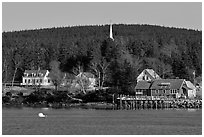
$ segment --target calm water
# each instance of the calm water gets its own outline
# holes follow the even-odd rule
[[[160,134],[167,135],[174,134],[172,135],[193,134],[202,134],[202,110],[191,111],[185,110],[96,110],[74,109],[69,110],[63,109],[55,109],[25,108],[21,109],[7,108],[2,108],[2,127],[3,135],[13,135],[11,134],[20,135],[24,134],[29,135],[51,135],[70,135],[68,134],[77,135],[108,135],[138,135],[136,134],[149,135],[147,134],[155,135]],[[44,112],[49,116],[46,118],[39,118],[38,115],[39,112]]]

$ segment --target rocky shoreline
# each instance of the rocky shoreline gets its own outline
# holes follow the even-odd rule
[[[39,108],[47,108],[62,109],[60,108],[69,109],[75,108],[86,109],[116,109],[116,106],[113,104],[111,103],[96,102],[92,103],[73,103],[69,104],[61,103],[45,104],[36,103],[32,104],[7,104],[9,103],[2,104],[2,107],[13,108],[11,107],[18,108],[26,107]]]
[[[47,108],[62,109],[60,108],[66,109],[70,109],[74,108],[81,109],[95,109],[116,110],[120,109],[117,104],[101,102],[91,102],[87,103],[53,103],[45,104],[47,103],[42,103],[24,104],[16,104],[6,103],[2,104],[2,107],[12,107],[19,108],[24,107],[41,108]],[[188,100],[190,101],[184,100],[176,100],[171,102],[169,107],[167,108],[178,109],[202,109],[202,100]],[[143,104],[143,105],[137,108],[138,109],[155,109],[155,108],[154,107],[150,108],[150,107],[145,107],[145,104]],[[157,108],[156,109],[161,109],[165,109],[165,107],[160,106],[163,104],[158,104]],[[128,107],[124,107],[123,109],[130,109],[130,107],[126,106]],[[148,106],[148,104],[146,105]]]

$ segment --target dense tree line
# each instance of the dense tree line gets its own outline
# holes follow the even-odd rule
[[[72,70],[79,64],[83,67],[84,71],[90,71],[96,74],[94,75],[100,74],[100,83],[104,85],[118,88],[118,91],[129,92],[133,91],[138,74],[145,68],[153,68],[162,78],[184,78],[193,81],[193,72],[195,69],[196,77],[202,75],[202,32],[200,31],[165,27],[148,25],[133,25],[115,24],[113,27],[113,31],[114,41],[109,38],[109,25],[95,26],[81,26],[30,30],[10,32],[2,32],[2,74],[3,82],[13,81],[17,81],[21,82],[23,72],[27,69],[50,69],[50,62],[56,60],[60,62],[60,71],[65,72],[72,73]],[[107,67],[104,72],[101,66],[106,63]],[[99,70],[94,72],[94,68],[93,64],[95,64],[95,70]]]

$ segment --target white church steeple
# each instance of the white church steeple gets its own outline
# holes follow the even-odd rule
[[[112,28],[112,23],[110,21],[110,37],[113,41],[114,40],[113,36],[113,32],[111,31],[113,31]]]

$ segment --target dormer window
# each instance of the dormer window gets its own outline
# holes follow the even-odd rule
[[[159,88],[166,88],[170,86],[170,83],[161,83],[157,85],[161,87]]]

